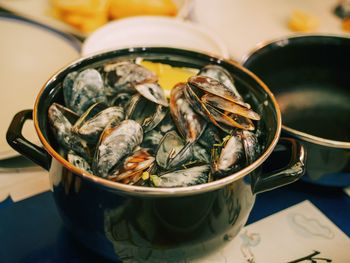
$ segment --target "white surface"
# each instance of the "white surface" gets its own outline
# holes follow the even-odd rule
[[[0,104],[0,159],[4,159],[18,154],[6,142],[6,134],[9,124],[16,113],[24,109],[32,109],[37,95],[44,84],[50,77],[54,73],[70,62],[79,57],[79,54],[71,42],[60,35],[38,26],[21,20],[5,18],[0,16],[0,33],[1,37],[0,46],[0,85],[1,89]],[[38,141],[31,121],[25,127],[24,132],[25,136],[32,141]]]
[[[319,29],[314,33],[340,34],[349,36],[349,33],[342,32],[340,20],[333,14],[333,10],[338,1],[334,0],[281,0],[277,1],[273,0],[218,0],[214,1],[210,0],[194,0],[194,5],[191,17],[192,20],[212,30],[221,37],[227,46],[233,59],[239,60],[259,43],[290,35],[294,33],[287,28],[287,22],[294,10],[301,10],[307,13],[318,17],[320,24]]]
[[[84,56],[103,51],[114,49],[145,46],[162,46],[182,48],[213,53],[214,54],[228,57],[228,52],[222,41],[215,35],[208,30],[192,23],[172,18],[151,16],[135,17],[122,19],[111,22],[100,28],[90,35],[83,44],[82,55]]]

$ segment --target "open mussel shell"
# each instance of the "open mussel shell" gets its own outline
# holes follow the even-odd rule
[[[115,126],[114,125],[106,127],[101,135],[99,142],[97,146],[94,161],[92,167],[95,174],[102,177],[108,177],[112,173],[114,168],[119,164],[122,159],[132,153],[137,146],[142,142],[143,138],[143,131],[141,126],[136,122],[132,120],[124,120],[119,124]]]
[[[195,93],[190,85],[187,86],[184,92],[185,96],[187,100],[191,105],[193,109],[207,120],[222,130],[227,133],[231,133],[232,128],[237,128],[241,129],[254,130],[254,124],[249,119],[245,118],[238,118],[235,116],[226,114],[218,109],[205,102],[200,99],[196,93]]]
[[[99,102],[90,106],[84,113],[80,115],[79,119],[74,123],[74,128],[77,127],[79,127],[84,123],[95,116],[99,113],[109,107],[108,106],[106,103],[103,103]]]
[[[258,139],[255,133],[248,131],[244,130],[246,131],[242,131],[242,138],[247,164],[248,165],[252,163],[257,159],[261,152],[261,146],[258,141]]]
[[[148,148],[151,153],[156,154],[158,149],[165,134],[171,131],[175,131],[177,129],[176,128],[172,120],[170,113],[168,109],[165,116],[162,120],[155,128],[148,130],[150,131],[143,131],[145,132],[143,141],[141,145],[142,147],[147,148]],[[163,109],[165,109],[164,106]]]
[[[72,131],[75,133],[77,133],[78,129],[87,121],[95,116],[100,112],[105,109],[109,107],[108,106],[107,104],[98,102],[90,106],[84,113],[80,115],[80,118],[78,115],[78,119],[74,122],[71,123],[73,124]]]
[[[73,112],[69,109],[57,103],[54,103],[49,107],[48,112],[48,117],[51,127],[53,131],[56,136],[56,138],[60,144],[65,145],[67,143],[66,134],[70,134],[72,125],[70,118],[67,116],[74,116],[75,114],[76,120],[77,120],[79,116],[78,116]]]
[[[202,165],[200,166],[195,166],[190,168],[177,170],[172,172],[167,173],[160,176],[155,175],[151,175],[150,178],[152,185],[156,187],[182,187],[200,184],[207,183],[209,179],[210,165]]]
[[[216,126],[227,133],[231,133],[232,128],[235,128],[249,130],[254,130],[255,128],[254,124],[253,123],[250,119],[233,114],[229,114],[229,115],[208,104],[206,107],[211,117],[211,118],[215,119],[216,125]]]
[[[145,133],[152,130],[158,126],[160,124],[167,114],[169,110],[163,106],[159,104],[157,104],[156,107],[155,112],[150,116],[144,119],[143,125]]]
[[[205,94],[208,93],[212,94],[245,107],[250,107],[248,103],[247,105],[241,98],[242,97],[237,97],[233,91],[217,80],[206,76],[197,76],[199,75],[191,77],[188,79],[188,85],[192,88],[202,90]]]
[[[142,84],[135,85],[135,89],[143,96],[147,99],[157,104],[163,105],[164,107],[168,107],[169,105],[164,93],[164,91],[158,83],[149,83],[145,82],[147,83],[140,83]]]
[[[212,171],[214,176],[221,177],[231,174],[240,169],[245,165],[245,153],[241,134],[238,132],[234,134],[226,136],[223,141],[221,145],[215,145],[212,150]]]
[[[187,83],[186,87],[184,90],[184,95],[188,102],[195,111],[204,118],[211,122],[215,125],[218,126],[218,125],[215,119],[210,113],[206,106],[200,99],[197,94],[193,91],[192,87]]]
[[[248,130],[254,130],[254,125],[252,121],[247,118],[243,117],[242,118],[236,117],[236,114],[232,114],[223,112],[217,108],[208,103],[204,100],[200,99],[197,94],[193,90],[191,86],[187,85],[184,91],[185,96],[187,100],[195,111],[205,118],[208,121],[212,123],[219,128],[227,133],[231,133],[232,128],[236,128]],[[206,94],[201,97],[210,96]],[[216,98],[221,98],[216,96],[210,95]],[[234,104],[240,107],[240,105]],[[242,107],[247,110],[249,109]]]
[[[49,108],[48,112],[49,122],[55,136],[58,142],[61,146],[67,150],[73,150],[83,157],[88,160],[91,158],[91,150],[87,142],[72,132],[72,124],[79,118],[76,114],[69,109],[57,103],[53,103]]]
[[[50,107],[48,111],[48,115],[50,123],[53,125],[61,125],[61,123],[65,123],[66,121],[70,124],[72,125],[78,121],[79,117],[80,116],[70,109],[58,103],[53,103]]]
[[[97,102],[102,102],[107,103],[107,98],[102,78],[99,72],[95,69],[86,69],[76,74],[76,77],[74,73],[68,74],[64,83],[63,86],[65,98],[64,99],[68,108],[72,109],[75,112],[80,115],[84,113],[91,105]]]
[[[234,80],[232,76],[227,70],[220,66],[216,65],[209,64],[204,67],[199,71],[198,75],[202,76],[206,76],[214,79],[220,82],[226,86],[227,88],[231,90],[233,94],[235,94],[236,97],[241,98],[242,97],[238,91],[234,83]]]
[[[113,121],[116,125],[120,123],[125,118],[124,109],[120,107],[116,106],[112,106],[105,109],[99,112],[95,115],[93,117],[84,119],[84,116],[82,116],[82,120],[80,122],[73,126],[72,131],[74,132],[84,139],[91,143],[97,143],[102,132],[107,125],[108,124]]]
[[[147,82],[156,82],[158,79],[157,75],[151,71],[131,61],[121,61],[107,64],[103,67],[103,73],[105,81],[106,87],[106,91],[108,96],[112,96],[117,94],[121,92],[128,92],[133,91],[135,85]]]
[[[152,130],[161,122],[166,115],[169,110],[160,104],[156,104],[146,99],[139,94],[135,94],[132,98],[129,104],[126,115],[126,119],[132,119],[139,123],[143,128],[145,133]]]
[[[189,144],[186,145],[181,137],[177,133],[176,131],[171,131],[166,133],[160,142],[159,147],[157,151],[156,158],[157,164],[164,169],[176,168],[187,162],[192,158],[193,154],[192,149]]]
[[[136,151],[126,158],[125,159],[122,166],[118,169],[111,175],[109,177],[110,180],[130,184],[134,184],[138,182],[141,178],[144,171],[148,169],[153,163],[155,159],[148,151],[148,150],[143,148]]]
[[[173,119],[178,130],[187,142],[195,142],[200,136],[203,132],[207,124],[206,120],[204,119],[192,108],[190,103],[186,100],[185,94],[186,84],[182,83],[178,83],[171,91],[170,100],[170,111]]]
[[[201,97],[201,101],[205,104],[209,104],[214,107],[219,109],[245,117],[254,120],[260,120],[260,115],[255,112],[251,109],[240,105],[231,101],[222,98],[211,94],[206,94]]]

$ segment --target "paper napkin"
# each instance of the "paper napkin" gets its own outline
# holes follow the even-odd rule
[[[23,168],[13,169],[10,171],[6,172],[0,172],[0,203],[9,197],[15,202],[28,198],[35,195],[46,191],[50,189],[48,172],[41,168],[37,167],[30,168]]]
[[[310,201],[305,201],[245,227],[236,238],[221,250],[205,258],[195,260],[192,262],[217,262],[262,263],[267,262],[271,263],[292,262],[330,262],[345,263],[350,262],[350,238],[344,233],[333,223],[318,209]]]

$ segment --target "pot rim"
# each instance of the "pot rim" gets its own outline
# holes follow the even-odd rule
[[[154,47],[137,47],[139,48],[120,49],[87,56],[74,61],[67,66],[55,73],[43,86],[38,94],[34,105],[33,114],[33,120],[36,131],[41,142],[47,152],[64,167],[74,173],[91,182],[114,191],[120,191],[132,195],[163,196],[184,196],[198,194],[216,190],[241,178],[253,171],[265,161],[272,152],[276,145],[280,136],[282,123],[280,109],[274,96],[265,84],[256,76],[251,72],[236,62],[208,53],[176,48]],[[256,161],[239,171],[231,175],[221,179],[207,183],[192,186],[168,188],[159,188],[129,185],[116,182],[93,175],[74,166],[53,149],[40,130],[38,116],[38,107],[39,103],[42,99],[42,95],[47,88],[53,85],[58,76],[68,69],[76,67],[83,62],[87,60],[92,60],[97,61],[102,59],[100,57],[124,52],[133,53],[140,53],[140,56],[148,51],[159,52],[184,51],[196,55],[207,56],[211,61],[224,62],[232,65],[242,71],[257,82],[257,83],[270,98],[276,113],[276,131],[270,144]]]
[[[293,41],[301,39],[310,39],[314,38],[321,39],[345,40],[350,41],[350,37],[337,34],[315,34],[301,33],[299,34],[294,34],[290,36],[281,37],[266,41],[263,41],[259,43],[251,50],[247,54],[243,55],[240,61],[241,65],[243,65],[253,56],[258,52],[266,48],[273,46],[274,48],[283,47],[289,45],[290,41]],[[333,148],[344,149],[350,149],[350,142],[346,141],[341,141],[328,139],[310,134],[290,127],[282,123],[282,130],[288,134],[302,141]]]

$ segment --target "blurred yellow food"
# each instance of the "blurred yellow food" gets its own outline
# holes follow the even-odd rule
[[[86,33],[94,30],[108,21],[108,14],[109,0],[51,0],[52,6],[53,7],[52,12],[54,16],[63,21],[73,26],[82,32]]]
[[[175,16],[177,13],[177,7],[172,0],[51,0],[52,12],[53,16],[71,25],[84,33],[89,33],[106,23],[110,19],[116,19],[130,16],[145,15],[154,15]]]
[[[288,26],[292,31],[299,32],[312,32],[317,30],[319,26],[319,21],[317,17],[300,10],[294,10],[292,14],[289,21],[288,22]]]
[[[115,19],[131,16],[144,15],[156,15],[175,16],[177,12],[177,8],[172,0],[110,0],[110,5],[109,12],[110,18]]]
[[[165,91],[166,96],[169,97],[170,93],[170,91],[177,83],[181,82],[185,82],[189,79],[188,78],[197,74],[198,70],[192,68],[178,67],[172,67],[171,65],[160,63],[156,63],[148,61],[142,61],[140,64],[153,72],[158,75],[159,79],[159,83],[160,85]]]
[[[346,32],[350,32],[350,18],[346,18],[348,19],[344,19],[342,22],[342,29]]]

